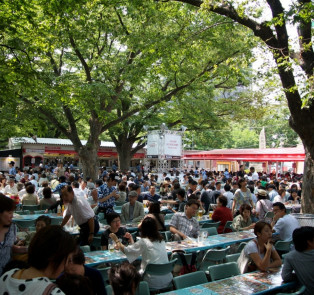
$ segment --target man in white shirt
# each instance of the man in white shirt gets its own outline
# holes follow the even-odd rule
[[[295,217],[290,214],[286,214],[286,209],[284,204],[279,202],[273,204],[273,209],[274,215],[273,220],[271,224],[273,231],[279,234],[280,240],[285,241],[291,241],[292,239],[292,234],[294,230],[300,226],[298,221]]]
[[[86,198],[85,192],[81,189],[79,187],[79,183],[76,181],[75,180],[72,184],[72,186],[75,196],[83,198]]]
[[[79,225],[80,229],[80,245],[84,245],[91,244],[95,234],[99,231],[99,223],[95,218],[95,214],[93,210],[85,198],[77,197],[74,193],[72,186],[66,184],[61,190],[61,195],[63,202],[67,207],[66,213],[61,224],[62,228],[68,221],[72,215],[75,221]]]
[[[257,172],[256,172],[254,167],[250,167],[250,171],[252,175],[252,180],[255,181],[259,180],[259,176]]]
[[[4,191],[4,195],[18,195],[18,191],[17,186],[15,183],[15,182],[14,178],[10,178],[9,180],[9,184],[5,186]]]

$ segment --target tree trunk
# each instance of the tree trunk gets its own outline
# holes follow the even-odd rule
[[[91,145],[91,144],[83,146],[78,150],[78,154],[80,159],[82,163],[83,176],[86,181],[86,177],[91,177],[93,181],[97,180],[98,171],[99,167],[98,155],[97,155],[99,147],[99,145],[95,144]]]
[[[314,161],[307,149],[305,148],[306,155],[304,169],[303,181],[302,194],[302,198],[301,202],[302,206],[302,212],[305,213],[314,214]]]
[[[130,167],[130,164],[132,156],[132,146],[133,142],[129,142],[126,140],[116,145],[119,159],[119,167],[121,171],[128,171]]]

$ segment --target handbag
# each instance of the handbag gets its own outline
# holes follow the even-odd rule
[[[241,252],[241,253],[237,261],[238,267],[241,274],[243,274],[247,272],[251,272],[256,270],[257,268],[255,264],[253,262],[250,257],[245,255],[245,247]],[[258,246],[256,241],[254,240],[253,240],[256,244]]]

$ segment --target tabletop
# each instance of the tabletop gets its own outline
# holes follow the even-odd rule
[[[52,213],[36,214],[20,215],[14,212],[13,221],[24,220],[35,220],[40,216],[45,215],[50,217],[51,218],[63,219],[63,216],[61,216],[56,213]]]
[[[166,248],[169,255],[172,251],[180,249],[187,252],[191,252],[201,250],[206,250],[212,248],[220,247],[224,247],[232,244],[252,240],[255,236],[253,233],[244,231],[246,232],[234,232],[230,233],[211,236],[204,240],[200,241],[196,239],[191,239],[179,242],[166,242]],[[87,266],[92,266],[103,263],[122,262],[120,261],[126,260],[126,256],[121,252],[117,250],[112,251],[111,253],[108,249],[103,251],[95,251],[84,253],[89,259],[85,261]]]
[[[187,288],[176,290],[169,292],[163,294],[170,295],[186,295],[190,294],[207,295],[217,295],[234,294],[241,295],[258,294],[260,295],[268,293],[268,292],[281,289],[285,287],[290,287],[294,285],[294,283],[283,283],[281,276],[281,267],[276,269],[272,269],[267,272],[261,272],[259,271],[236,276],[225,279],[215,281]]]

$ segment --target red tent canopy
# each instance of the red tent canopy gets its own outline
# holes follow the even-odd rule
[[[255,149],[223,149],[207,151],[185,151],[183,159],[188,160],[212,160],[249,161],[261,162],[266,161],[293,162],[298,161],[304,161],[305,157],[305,152],[303,146],[300,146],[292,148],[277,148]]]

